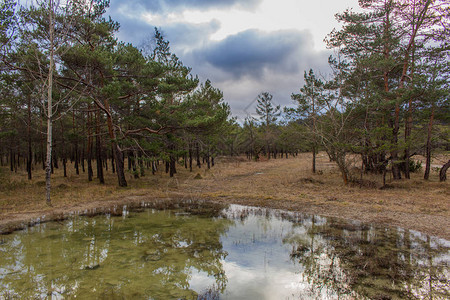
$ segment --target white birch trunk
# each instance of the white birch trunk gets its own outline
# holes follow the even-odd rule
[[[51,201],[51,173],[52,151],[52,123],[53,107],[52,94],[53,78],[54,56],[54,39],[53,16],[53,0],[49,0],[49,28],[50,50],[50,63],[48,76],[47,97],[47,143],[46,166],[46,171],[45,169],[46,177],[46,201],[47,205],[52,206]]]

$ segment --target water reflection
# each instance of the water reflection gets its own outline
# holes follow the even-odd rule
[[[106,215],[93,217],[75,216],[68,221],[41,224],[24,231],[1,237],[0,250],[0,298],[37,298],[174,299],[351,299],[359,298],[384,299],[409,299],[420,298],[449,299],[449,242],[406,230],[381,229],[354,222],[349,223],[336,220],[281,211],[234,206],[226,207],[205,204],[191,205],[189,209],[127,211],[121,216]]]

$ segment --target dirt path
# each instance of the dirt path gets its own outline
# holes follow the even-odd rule
[[[357,185],[344,186],[334,164],[329,162],[324,153],[318,156],[318,174],[310,173],[310,155],[302,154],[295,158],[255,162],[249,162],[242,159],[223,159],[211,170],[200,169],[192,174],[181,168],[175,178],[170,179],[164,174],[160,174],[155,177],[148,176],[135,183],[131,189],[108,196],[100,197],[96,200],[82,198],[69,201],[56,201],[54,208],[29,205],[0,213],[0,231],[9,231],[18,226],[23,226],[45,215],[45,219],[62,218],[63,215],[74,211],[78,212],[106,206],[136,203],[153,200],[184,199],[203,199],[226,203],[268,207],[300,211],[305,213],[344,218],[388,226],[399,226],[406,229],[415,230],[450,240],[450,186],[448,182],[444,183],[433,181],[426,182],[420,179],[421,174],[413,174],[412,180],[405,180],[390,183],[388,189],[379,189],[381,178],[375,177],[365,178],[364,187]],[[198,172],[202,179],[193,179]]]

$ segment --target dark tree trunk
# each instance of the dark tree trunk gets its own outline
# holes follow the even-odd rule
[[[201,168],[200,155],[199,150],[199,146],[197,142],[196,147],[196,156],[197,164],[198,168]]]
[[[85,173],[85,143],[83,140],[82,147],[81,156],[81,160],[82,172]]]
[[[136,153],[134,152],[130,152],[129,159],[131,158],[132,160],[132,167],[134,178],[137,179],[139,178],[139,174],[137,170],[136,155]]]
[[[446,181],[446,173],[448,169],[450,166],[450,159],[448,162],[443,165],[440,171],[439,176],[440,182]]]
[[[132,164],[131,151],[128,151],[128,156],[127,154],[128,158],[127,160],[128,164],[127,164],[128,166],[128,171],[131,171],[132,167]]]
[[[408,115],[407,120],[405,124],[405,138],[406,146],[404,154],[404,158],[405,162],[404,163],[404,171],[405,177],[406,179],[410,179],[410,170],[409,166],[410,162],[410,148],[409,141],[411,133],[412,123],[412,101],[410,98],[409,102]]]
[[[10,171],[13,172],[14,170],[14,165],[15,155],[11,147],[10,152]]]
[[[64,177],[67,177],[67,161],[66,157],[63,157],[62,161],[63,165]]]
[[[113,150],[113,154],[116,164],[116,171],[118,179],[118,185],[121,187],[126,187],[127,185],[124,170],[124,157],[122,151],[115,141],[116,139],[116,135],[110,108],[109,106],[109,102],[106,98],[104,101],[104,111],[106,112],[107,124],[109,136],[112,142],[111,143]]]
[[[315,173],[316,173],[316,145],[313,145],[312,154],[313,152],[312,165],[312,172]]]
[[[393,129],[392,144],[394,148],[391,152],[392,162],[392,171],[393,179],[396,180],[400,180],[401,178],[401,171],[400,164],[398,157],[398,148],[397,150],[398,144],[399,122],[399,107],[398,103],[396,103],[395,108],[394,118]]]
[[[101,140],[100,119],[100,113],[98,110],[96,121],[96,151],[97,171],[97,179],[98,177],[100,183],[103,184],[105,183],[103,171],[102,155],[101,146]]]
[[[103,168],[101,150],[101,145],[100,136],[96,136],[96,155],[97,173],[97,178],[98,178],[100,183],[103,184],[105,183],[104,179]]]
[[[75,151],[74,155],[75,157],[74,161],[75,159],[75,166],[76,174],[78,175],[80,174],[79,169],[79,165],[78,148],[78,142],[75,142],[74,149],[75,147],[74,153]]]
[[[191,173],[192,171],[192,152],[191,145],[189,145],[189,169]]]
[[[151,165],[152,169],[152,175],[156,175],[155,174],[157,170],[156,161],[152,161]]]
[[[92,181],[93,180],[93,176],[92,159],[92,153],[90,150],[88,153],[87,163],[88,171],[88,181]]]
[[[127,184],[124,171],[124,162],[122,152],[121,150],[115,142],[112,142],[113,152],[113,156],[115,157],[116,167],[116,171],[118,178],[118,182],[120,187],[125,187],[128,185]]]
[[[114,151],[112,147],[111,148],[111,160],[112,172],[114,175],[115,171],[115,160]]]
[[[61,139],[62,157],[63,169],[64,173],[64,177],[67,177],[67,173],[66,158],[65,137],[64,139],[64,125],[62,119],[60,120],[61,128]]]
[[[429,123],[428,128],[427,134],[426,151],[426,163],[424,177],[425,180],[428,180],[429,178],[431,166],[431,144],[432,130],[434,118],[435,108],[434,104],[433,104]]]
[[[171,154],[170,159],[169,165],[170,173],[170,177],[172,177],[177,173],[176,170],[176,160],[173,154],[172,156]]]
[[[56,153],[53,153],[53,157],[54,167],[55,169],[59,169],[58,160],[57,155],[56,157]]]
[[[143,156],[142,151],[139,151],[139,155],[138,159],[140,171],[140,176],[143,177],[145,176],[145,172]]]
[[[75,119],[75,110],[73,110],[72,116],[72,120],[74,131],[75,138],[74,145],[74,152],[75,166],[76,174],[79,175],[79,169],[78,144],[78,135],[77,137],[78,132],[77,127],[77,123]]]
[[[88,177],[88,181],[92,181],[93,179],[92,159],[93,143],[92,129],[93,127],[92,117],[92,113],[90,112],[91,108],[89,104],[88,108],[87,133],[88,137],[87,142],[87,161]]]
[[[31,98],[29,94],[28,99],[28,103],[27,107],[28,111],[27,130],[28,153],[27,158],[27,162],[26,166],[28,175],[28,179],[31,180],[32,178],[32,151],[31,132]]]

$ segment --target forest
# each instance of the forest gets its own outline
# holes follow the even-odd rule
[[[160,29],[155,28],[153,42],[141,48],[117,40],[115,34],[121,25],[106,15],[109,0],[38,1],[35,5],[21,5],[13,0],[1,0],[0,57],[0,161],[3,173],[7,166],[11,173],[25,167],[29,180],[38,172],[46,173],[46,202],[51,205],[51,176],[55,168],[62,168],[65,177],[69,167],[89,181],[105,182],[104,171],[110,169],[116,174],[118,187],[127,187],[127,172],[137,178],[162,167],[171,178],[181,166],[189,169],[214,166],[216,157],[245,155],[249,160],[288,158],[303,152],[312,152],[311,171],[316,172],[316,153],[323,150],[338,167],[344,184],[364,179],[365,174],[377,174],[385,180],[387,172],[396,180],[410,178],[410,174],[423,166],[425,180],[429,179],[433,153],[448,153],[450,126],[449,87],[450,63],[449,59],[450,13],[448,1],[401,1],[359,0],[362,12],[347,10],[336,15],[343,28],[331,32],[326,38],[327,47],[335,53],[328,60],[330,74],[322,75],[311,69],[304,72],[304,84],[292,93],[292,107],[275,106],[271,93],[257,91],[257,118],[249,116],[242,123],[233,117],[221,91],[208,80],[202,82],[171,50],[169,42]],[[440,167],[440,180],[445,181],[449,161]],[[420,154],[427,158],[424,166],[410,158]],[[353,172],[356,160],[359,172]]]

